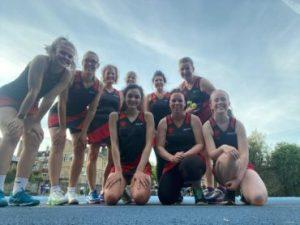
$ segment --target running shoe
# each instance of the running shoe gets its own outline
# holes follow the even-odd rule
[[[4,207],[8,205],[8,203],[6,199],[3,191],[1,189],[0,191],[0,207]]]
[[[79,201],[77,200],[77,196],[76,192],[69,192],[69,190],[66,194],[66,198],[68,199],[68,204],[72,205],[76,205],[79,204]]]
[[[62,190],[56,190],[52,192],[51,192],[48,198],[47,204],[50,205],[54,206],[57,205],[63,205],[69,202],[68,201],[68,200],[64,194]]]
[[[100,197],[97,192],[97,190],[92,190],[94,191],[91,191],[87,197],[87,200],[88,204],[99,204],[100,202]]]
[[[225,195],[226,190],[222,188],[217,188],[215,189],[214,189],[213,193],[207,197],[205,197],[208,203],[211,204],[215,204],[222,203],[224,201]]]
[[[222,203],[224,205],[235,205],[235,191],[226,190],[226,193],[224,199]]]
[[[210,198],[210,196],[214,194],[214,188],[210,187],[206,187],[208,188],[204,188],[203,191],[204,198],[206,199]]]
[[[240,201],[247,205],[251,205],[250,204],[245,198],[242,193],[241,196]]]
[[[35,206],[40,204],[40,201],[36,199],[35,199],[30,195],[25,192],[25,190],[22,190],[13,195],[9,198],[9,205],[16,206]]]
[[[105,201],[104,198],[104,193],[100,193],[99,197],[100,203],[104,202]]]
[[[207,205],[207,202],[205,198],[204,197],[202,188],[194,188],[192,189],[193,191],[195,202],[196,205]]]

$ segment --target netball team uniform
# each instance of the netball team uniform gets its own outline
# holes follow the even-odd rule
[[[132,122],[128,119],[127,115],[123,112],[121,112],[118,119],[117,124],[117,132],[119,144],[120,158],[122,170],[123,175],[128,183],[129,183],[136,170],[141,158],[144,149],[146,144],[146,124],[143,112],[140,112],[137,118]],[[143,172],[150,176],[151,174],[151,167],[149,163],[147,163]],[[115,168],[113,165],[111,172],[115,172]]]
[[[184,158],[181,162],[175,164],[171,162],[167,162],[164,167],[163,174],[160,180],[158,194],[160,201],[164,204],[172,204],[176,202],[180,196],[180,191],[183,186],[188,185],[192,182],[199,181],[205,172],[206,169],[204,157],[200,154],[199,155],[195,155]],[[165,148],[169,153],[173,155],[180,151],[186,152],[192,148],[196,143],[194,134],[191,123],[191,114],[186,113],[185,119],[180,127],[177,127],[173,121],[171,115],[166,116],[167,124],[166,143]]]
[[[199,117],[203,125],[212,115],[209,104],[210,95],[205,92],[201,91],[200,89],[202,78],[196,76],[195,79],[194,83],[191,89],[188,89],[186,82],[183,82],[180,87],[186,98],[186,101],[190,101],[196,104],[196,109],[194,109],[193,114]]]
[[[19,111],[20,107],[28,92],[28,84],[29,64],[25,69],[20,75],[20,76],[13,81],[5,85],[0,88],[0,107],[12,107]],[[28,113],[28,115],[37,113],[38,108],[39,100],[51,91],[59,82],[62,75],[66,72],[63,69],[63,72],[55,74],[51,73],[49,65],[47,69],[44,74],[42,84],[39,92],[34,104]]]
[[[163,118],[171,113],[169,106],[170,93],[165,93],[162,98],[160,98],[154,93],[151,93],[150,96],[149,107],[149,111],[153,114],[155,125],[155,129],[157,129],[157,127],[161,119],[163,119]],[[159,181],[161,176],[165,161],[155,152],[157,161],[156,171],[157,175],[157,180]],[[154,147],[156,144],[156,139],[154,142]]]
[[[213,132],[213,138],[216,148],[218,148],[223,145],[227,145],[232,146],[238,149],[238,143],[236,129],[236,120],[234,117],[230,117],[229,125],[226,131],[223,131],[217,124],[213,117],[212,116],[209,120],[211,128],[212,128]],[[235,192],[233,191],[227,191],[227,195],[226,198],[234,202],[235,200]],[[250,169],[254,170],[254,165],[250,163],[249,163],[246,169]],[[213,173],[215,174],[215,165],[214,163]]]
[[[88,132],[88,140],[89,144],[99,144],[104,146],[110,144],[110,136],[108,122],[109,118],[109,114],[112,112],[117,112],[119,111],[121,102],[120,97],[120,92],[115,89],[111,92],[108,92],[105,88],[99,101],[99,102],[95,116],[89,127]]]
[[[74,133],[82,131],[81,130],[82,123],[86,116],[87,112],[87,108],[92,102],[98,93],[100,84],[98,79],[95,76],[94,80],[94,84],[91,86],[86,88],[84,85],[83,78],[84,75],[82,71],[76,71],[72,85],[69,87],[67,100],[66,105],[66,126],[70,131],[70,133]],[[48,127],[50,128],[55,127],[59,127],[58,104],[57,102],[50,110],[48,120]]]

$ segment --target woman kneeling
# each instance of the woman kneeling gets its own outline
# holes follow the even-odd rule
[[[228,94],[222,90],[217,90],[212,93],[210,103],[213,114],[211,118],[203,125],[203,132],[209,155],[214,161],[214,171],[216,179],[219,183],[227,188],[225,199],[227,204],[235,204],[235,190],[240,188],[242,195],[242,199],[246,204],[261,205],[266,203],[268,194],[264,183],[260,177],[249,163],[249,153],[246,133],[243,124],[230,115],[228,108],[230,104]]]
[[[171,92],[169,105],[172,113],[161,120],[158,126],[158,144],[157,148],[160,156],[167,161],[164,167],[162,176],[159,183],[158,196],[162,204],[166,204],[167,205],[177,203],[181,196],[181,188],[185,186],[193,186],[195,195],[195,203],[200,204],[205,203],[200,185],[200,181],[206,170],[205,158],[202,156],[202,152],[204,145],[202,135],[202,125],[200,119],[196,116],[185,112],[186,104],[184,95],[178,90],[174,90]]]
[[[136,204],[143,205],[147,203],[150,197],[151,179],[151,167],[148,161],[151,152],[154,129],[154,121],[151,113],[144,112],[139,110],[142,106],[143,98],[143,91],[140,86],[133,84],[126,87],[124,91],[124,102],[120,113],[114,112],[110,114],[109,121],[109,127],[111,140],[112,156],[114,165],[112,168],[105,185],[104,194],[104,198],[107,205],[116,205],[123,193],[127,184],[130,184],[132,198]]]

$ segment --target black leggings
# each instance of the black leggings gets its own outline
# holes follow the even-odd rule
[[[156,167],[156,171],[157,181],[159,182],[162,175],[162,173],[164,166],[166,162],[165,160],[161,158],[159,154],[157,152],[156,148],[153,149],[155,149],[154,153],[155,152],[157,162]]]
[[[162,204],[167,205],[173,204],[177,202],[180,196],[180,191],[183,186],[189,186],[193,183],[201,180],[201,177],[205,174],[206,168],[205,162],[198,155],[194,155],[185,158],[177,165],[173,168],[167,172],[163,174],[160,180],[158,191],[158,195],[159,199]]]

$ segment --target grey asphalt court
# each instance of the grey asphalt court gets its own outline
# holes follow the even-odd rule
[[[194,206],[192,197],[185,197],[182,205],[168,206],[161,206],[156,196],[152,196],[147,206],[125,205],[121,203],[117,206],[95,205],[87,205],[83,197],[80,198],[80,205],[74,206],[59,206],[51,207],[46,205],[46,197],[40,197],[42,204],[37,207],[10,207],[0,208],[0,225],[63,225],[67,224],[74,225],[106,224],[108,225],[135,224],[139,225],[146,224],[161,224],[166,225],[177,224],[184,225],[193,224],[197,225],[202,224],[208,225],[217,224],[262,225],[260,224],[277,225],[300,225],[300,198],[269,198],[268,202],[265,206],[261,207],[248,206],[240,204],[236,206],[206,205],[207,206]]]

